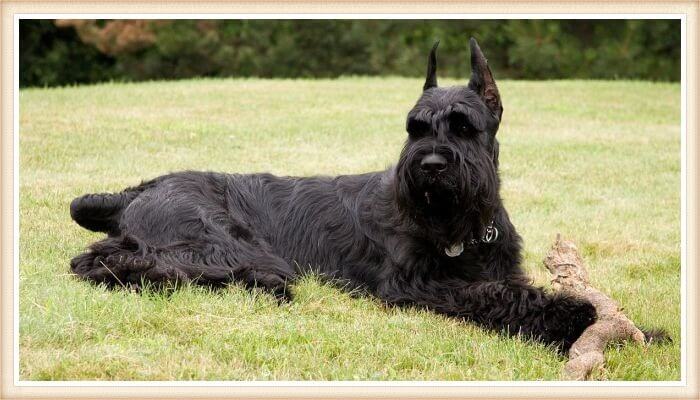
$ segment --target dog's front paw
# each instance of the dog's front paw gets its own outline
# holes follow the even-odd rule
[[[661,328],[651,329],[639,328],[643,333],[645,337],[646,344],[668,343],[672,343],[673,339],[667,331]]]
[[[578,339],[585,329],[596,321],[597,314],[594,306],[587,300],[567,295],[558,295],[553,298],[551,302],[545,311],[545,319],[544,323],[545,327],[546,335],[551,343],[555,344],[563,353],[567,352],[574,342]]]

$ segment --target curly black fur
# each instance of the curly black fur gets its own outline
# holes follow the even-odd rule
[[[363,289],[389,304],[425,307],[453,317],[469,320],[488,328],[522,335],[567,349],[595,319],[595,309],[588,302],[532,287],[521,269],[521,242],[499,197],[498,146],[496,135],[503,110],[493,76],[476,42],[472,39],[472,78],[467,86],[437,88],[435,46],[431,52],[424,91],[407,118],[408,139],[396,166],[381,172],[333,177],[278,177],[267,174],[246,175],[188,171],[162,176],[116,194],[90,194],[74,199],[70,208],[73,219],[87,229],[108,233],[108,237],[91,245],[87,252],[71,260],[72,271],[84,278],[109,285],[137,285],[144,280],[157,283],[188,282],[218,286],[234,281],[269,290],[281,298],[291,298],[287,285],[306,269],[348,283],[347,287]],[[500,233],[496,242],[478,242],[491,221]],[[464,242],[464,252],[449,258],[444,249]]]

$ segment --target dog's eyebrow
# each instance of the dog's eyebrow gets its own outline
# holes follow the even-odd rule
[[[486,122],[479,113],[475,110],[462,103],[457,103],[452,106],[452,113],[457,113],[462,115],[466,117],[466,118],[473,127],[479,131],[482,131],[486,129]]]
[[[433,114],[432,110],[428,108],[425,108],[421,109],[409,117],[412,118],[412,119],[430,124],[432,120]]]

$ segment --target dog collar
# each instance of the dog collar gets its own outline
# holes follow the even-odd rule
[[[499,231],[494,224],[493,219],[486,227],[483,235],[480,240],[472,239],[467,243],[472,246],[476,245],[480,243],[492,243],[496,241],[499,235]],[[452,245],[444,250],[446,255],[453,258],[459,256],[463,252],[464,248],[464,242],[460,242]]]

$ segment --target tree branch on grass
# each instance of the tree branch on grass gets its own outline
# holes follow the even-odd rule
[[[566,291],[589,300],[597,310],[597,321],[586,329],[579,338],[572,346],[569,352],[569,359],[563,370],[563,377],[568,380],[586,380],[594,369],[603,365],[604,361],[603,353],[608,343],[625,340],[630,340],[645,345],[645,335],[628,317],[623,314],[623,309],[612,299],[589,284],[588,272],[573,242],[562,240],[558,233],[556,241],[543,261],[545,266],[553,274],[552,283],[555,289]]]

